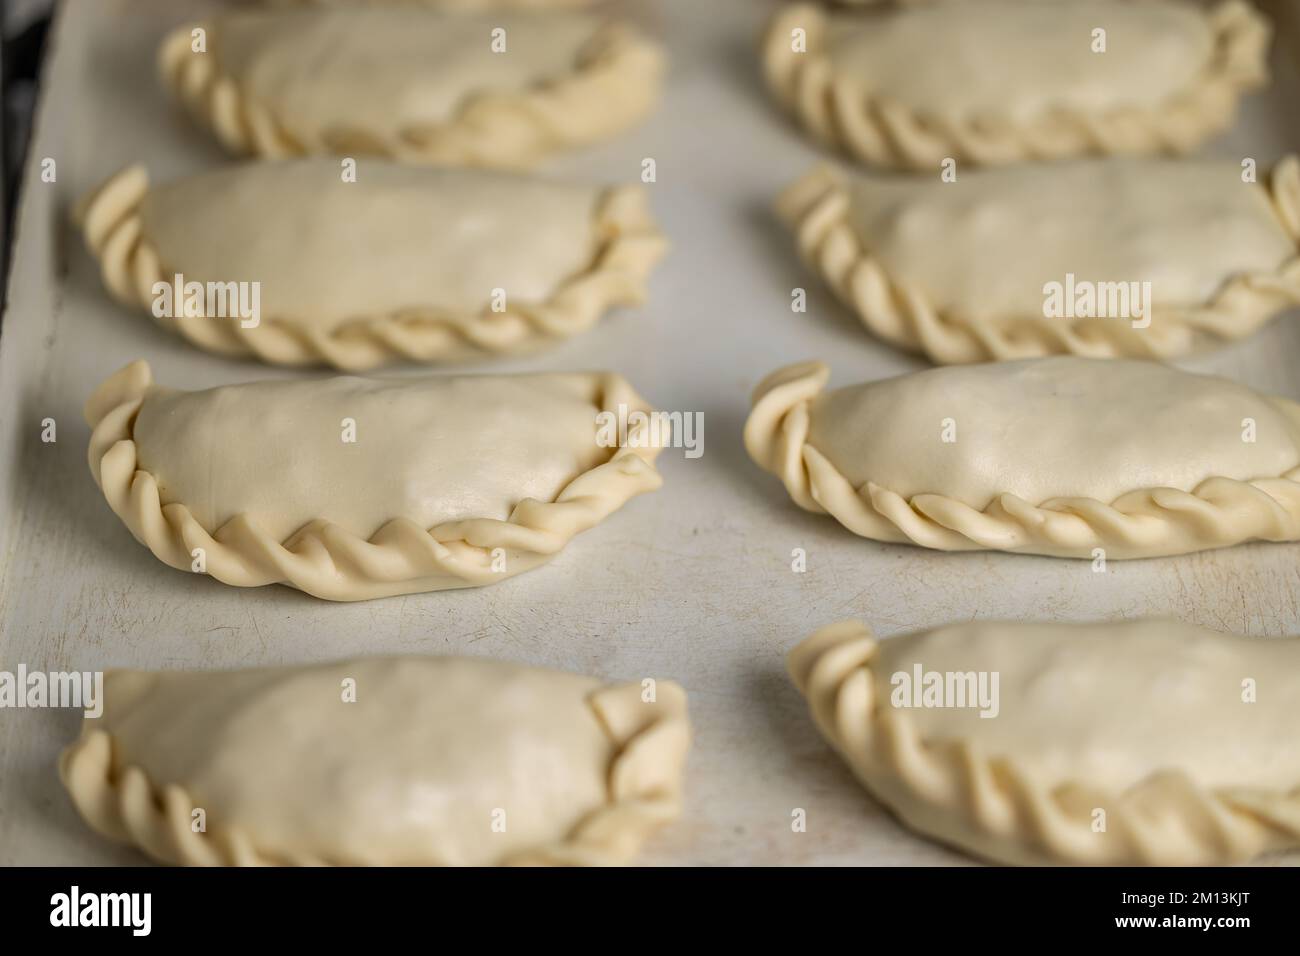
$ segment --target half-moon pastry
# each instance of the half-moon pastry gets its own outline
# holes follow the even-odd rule
[[[689,732],[684,691],[671,681],[607,684],[593,678],[486,659],[430,656],[365,658],[324,664],[229,671],[111,671],[106,674],[103,715],[84,720],[82,737],[61,756],[60,774],[79,812],[95,830],[166,863],[193,865],[384,865],[611,864],[629,861],[649,834],[678,815]]]
[[[935,0],[845,11],[800,2],[780,9],[769,24],[763,43],[764,68],[772,95],[813,137],[870,164],[938,171],[941,163],[999,164],[1097,154],[1186,153],[1233,122],[1239,96],[1266,83],[1269,22],[1243,0],[1226,0],[1210,7],[1174,0],[1072,0],[1067,4],[1034,0]]]
[[[500,167],[529,167],[550,153],[602,141],[642,121],[658,101],[664,60],[661,49],[625,23],[609,23],[585,14],[556,11],[444,11],[410,4],[227,12],[174,31],[159,52],[164,82],[195,117],[233,153],[278,158],[324,153],[349,156],[380,154],[407,162]]]
[[[1251,180],[1237,162],[1111,159],[962,172],[951,183],[934,176],[843,176],[826,168],[815,170],[788,189],[778,202],[778,213],[795,232],[801,256],[875,336],[944,364],[1065,354],[1169,358],[1248,335],[1279,312],[1300,303],[1300,163],[1293,155]]]
[[[1159,363],[1060,357],[1015,362],[943,367],[825,392],[830,371],[821,363],[807,362],[776,371],[758,386],[744,437],[749,454],[759,466],[780,477],[792,499],[808,512],[828,513],[857,535],[888,542],[906,542],[942,550],[995,550],[1078,558],[1141,558],[1200,551],[1253,540],[1300,541],[1300,403],[1263,395],[1223,378],[1191,374]]]
[[[406,167],[380,160],[363,161],[350,172],[336,160],[318,158],[280,163],[246,163],[153,186],[139,165],[120,172],[86,199],[79,213],[85,238],[112,296],[127,305],[148,308],[160,323],[206,350],[287,365],[323,363],[354,371],[395,361],[446,362],[538,350],[591,327],[609,308],[642,302],[647,278],[667,246],[649,214],[646,192],[639,184],[608,188],[561,183],[496,172]]]
[[[1169,619],[1104,624],[1038,624],[974,621],[877,641],[857,620],[825,627],[790,652],[789,669],[820,729],[866,787],[915,831],[988,859],[1014,864],[1207,866],[1245,862],[1265,852],[1300,847],[1300,761],[1290,732],[1300,717],[1300,638],[1256,639],[1224,634]]]
[[[90,469],[111,507],[137,538],[167,565],[245,587],[283,582],[321,598],[346,601],[494,583],[539,566],[633,497],[660,487],[653,412],[624,379],[612,373],[588,373],[375,379],[349,377],[261,382],[190,392],[155,386],[148,364],[138,360],[108,379],[87,402]],[[627,421],[625,441],[606,419]]]

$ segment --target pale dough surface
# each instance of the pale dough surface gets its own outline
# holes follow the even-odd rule
[[[310,159],[235,165],[151,188],[139,206],[144,235],[157,249],[163,269],[198,282],[261,282],[261,321],[291,315],[297,324],[328,331],[354,320],[411,309],[474,312],[490,308],[494,289],[503,289],[509,302],[543,303],[565,279],[589,267],[597,239],[593,225],[599,189],[476,170],[413,167],[360,159],[355,182],[344,182],[339,159]]]
[[[391,519],[402,517],[428,528],[450,520],[474,517],[505,519],[522,498],[550,501],[573,479],[611,456],[613,450],[597,446],[597,409],[591,401],[588,376],[549,374],[525,376],[470,376],[382,380],[341,377],[322,380],[263,382],[190,392],[154,386],[146,395],[133,430],[141,468],[156,477],[163,504],[183,503],[210,533],[235,516],[245,514],[276,540],[284,540],[304,524],[321,517],[366,539]],[[343,442],[344,418],[356,421],[356,442]]]
[[[245,94],[268,106],[288,129],[321,130],[363,117],[368,131],[387,138],[399,138],[405,129],[445,122],[470,94],[514,92],[573,70],[580,50],[596,31],[599,22],[582,14],[507,12],[489,14],[441,13],[412,6],[238,12],[218,19],[213,50],[225,72],[239,78]],[[492,52],[493,29],[505,29],[505,51]]]
[[[1213,49],[1212,26],[1197,5],[1123,0],[1075,0],[1067,3],[1044,0],[944,0],[892,10],[831,15],[826,48],[834,68],[866,93],[901,104],[919,113],[956,121],[994,114],[1023,123],[1058,108],[1097,113],[1133,106],[1151,108],[1187,87],[1206,66]],[[1092,51],[1092,30],[1107,30],[1107,51],[1099,54]]]
[[[1300,465],[1300,405],[1266,397],[1227,379],[1195,375],[1158,363],[1059,357],[1018,362],[945,367],[832,391],[812,401],[807,443],[828,458],[856,489],[870,481],[904,497],[938,493],[981,510],[997,495],[1009,493],[1035,505],[1057,497],[1089,497],[1106,503],[1137,488],[1168,487],[1189,491],[1206,478],[1223,477],[1244,480],[1281,475]],[[1255,419],[1255,442],[1243,442],[1243,420]],[[955,425],[956,442],[941,440],[947,419]]]
[[[1075,625],[973,622],[883,641],[871,666],[881,706],[890,707],[891,676],[919,664],[928,672],[998,671],[1000,712],[993,718],[980,718],[978,709],[913,707],[900,710],[927,744],[972,741],[985,758],[1007,757],[1045,789],[1074,779],[1116,793],[1163,769],[1180,769],[1204,788],[1261,788],[1290,792],[1300,781],[1292,732],[1300,703],[1300,639],[1248,639],[1166,619],[1148,621]],[[1256,682],[1256,702],[1243,702],[1243,680]]]
[[[1266,191],[1256,183],[1243,183],[1241,166],[1232,162],[1107,159],[977,170],[959,169],[955,182],[942,182],[937,175],[909,177],[857,176],[851,183],[849,221],[868,254],[879,261],[896,281],[921,291],[935,308],[974,320],[1017,316],[1043,318],[1045,283],[1065,283],[1067,274],[1091,282],[1151,282],[1151,299],[1157,305],[1196,305],[1209,301],[1227,280],[1240,273],[1274,271],[1295,255],[1295,246],[1273,209]]]
[[[113,672],[107,677],[105,716],[88,724],[112,734],[114,769],[138,765],[157,786],[179,784],[207,815],[209,827],[240,830],[261,853],[315,855],[338,860],[484,865],[538,846],[559,843],[584,815],[607,802],[606,776],[614,747],[586,700],[600,684],[591,678],[488,660],[412,657],[363,659],[308,667],[215,672]],[[505,810],[506,832],[492,832],[493,811]],[[343,680],[355,680],[356,701],[343,702]]]

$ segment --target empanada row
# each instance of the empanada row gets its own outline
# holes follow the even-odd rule
[[[1032,0],[935,0],[925,3],[882,5],[867,11],[833,11],[807,2],[784,7],[772,18],[763,41],[764,67],[771,95],[818,141],[873,165],[937,171],[943,161],[990,165],[1098,154],[1186,153],[1232,123],[1240,95],[1267,83],[1268,21],[1243,0],[1227,0],[1209,8],[1177,0],[1087,0],[1046,5]]]
[[[792,499],[807,511],[828,514],[862,537],[951,551],[984,549],[1078,558],[1138,558],[1178,554],[1255,541],[1300,541],[1300,403],[1263,395],[1223,378],[1188,373],[1159,363],[1060,356],[1015,362],[943,367],[826,392],[829,370],[819,362],[800,363],[775,372],[757,387],[744,444],[756,464],[779,477]]]
[[[628,861],[651,832],[679,815],[689,731],[684,691],[668,680],[608,685],[591,678],[472,657],[392,657],[278,668],[217,672],[108,672],[102,716],[85,718],[80,739],[63,754],[59,771],[77,809],[96,831],[168,863],[199,865],[323,864],[380,865],[610,864]],[[1300,768],[1289,733],[1300,714],[1300,638],[1249,639],[1164,619],[1108,624],[965,623],[879,641],[858,621],[829,626],[790,653],[788,667],[819,728],[869,791],[917,832],[987,859],[1010,864],[1221,865],[1300,846]]]
[[[62,755],[59,773],[79,812],[104,837],[131,844],[164,863],[192,865],[607,865],[629,861],[648,835],[680,813],[683,765],[690,742],[685,693],[670,680],[608,685],[593,678],[486,659],[430,656],[366,658],[318,665],[231,671],[111,671],[106,675],[102,716],[85,719],[81,738]]]
[[[879,641],[859,622],[849,621],[819,630],[788,657],[790,674],[806,698],[817,726],[867,789],[913,830],[991,861],[1027,865],[1221,865],[1244,862],[1263,853],[1300,847],[1300,757],[1292,741],[1300,710],[1300,638],[1255,639],[1223,634],[1168,619],[1106,624],[963,623]]]
[[[1057,354],[1109,357],[1170,358],[1246,336],[1279,312],[1300,303],[1300,161],[1291,155],[1269,170],[1224,161],[1106,159],[991,170],[959,171],[951,182],[937,176],[843,175],[828,168],[817,169],[787,189],[777,202],[778,214],[795,233],[801,257],[876,337],[942,364],[1015,359]]]
[[[159,57],[164,82],[191,114],[233,154],[276,158],[321,154],[352,156],[374,153],[407,162],[462,166],[527,167],[551,153],[604,140],[644,119],[658,101],[664,64],[663,51],[629,26],[578,13],[442,11],[408,5],[230,11],[178,29],[165,40]]]
[[[85,413],[91,428],[89,466],[108,503],[137,539],[167,565],[243,587],[282,583],[328,600],[349,601],[494,583],[536,567],[556,556],[573,537],[599,523],[634,497],[660,487],[652,409],[625,380],[611,372],[370,380],[351,377],[264,382],[189,392],[154,385],[148,364],[138,360],[109,378],[87,401]]]
[[[322,598],[347,601],[492,583],[539,566],[637,495],[660,487],[654,461],[667,437],[658,414],[619,375],[598,373],[259,382],[191,392],[155,386],[147,363],[137,361],[109,378],[87,402],[90,469],[115,514],[163,563],[238,586],[285,583]],[[1300,406],[1217,377],[1195,375],[1156,363],[1059,357],[1009,363],[945,367],[825,393],[830,370],[815,361],[781,369],[759,385],[743,437],[753,461],[779,477],[800,508],[830,515],[859,536],[946,550],[986,549],[1089,559],[1155,557],[1255,541],[1300,541]]]
[[[239,164],[154,186],[142,166],[130,167],[112,178],[84,201],[77,214],[88,246],[99,262],[105,286],[119,302],[148,309],[160,323],[205,350],[285,365],[326,364],[346,370],[364,370],[395,361],[449,362],[542,349],[590,327],[611,307],[641,303],[649,273],[667,249],[640,184],[605,188],[567,184],[496,172],[408,167],[376,159],[350,167],[337,160],[318,158],[284,162]]]

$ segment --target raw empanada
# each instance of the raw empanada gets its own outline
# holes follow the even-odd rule
[[[936,177],[858,176],[848,179],[822,167],[796,183],[778,200],[778,212],[796,233],[800,253],[872,333],[900,347],[923,352],[936,363],[956,363],[1068,353],[1092,356],[1168,357],[1251,333],[1279,311],[1300,302],[1300,163],[1292,155],[1257,182],[1242,182],[1243,168],[1233,162],[1109,159],[959,173],[954,183]]]
[[[679,815],[682,770],[690,741],[685,692],[671,681],[605,685],[589,677],[472,657],[375,657],[309,666],[210,672],[108,671],[103,716],[84,720],[82,736],[61,757],[60,774],[79,812],[98,833],[137,846],[164,863],[195,865],[319,864],[376,865],[612,864],[629,860],[651,832]]]
[[[944,367],[823,393],[830,371],[819,362],[797,364],[773,373],[758,386],[743,437],[753,461],[780,477],[797,505],[811,512],[828,513],[859,536],[946,550],[988,549],[1068,557],[1136,558],[1185,553],[1255,540],[1300,541],[1300,403],[1262,395],[1226,379],[1192,374],[1154,362],[1056,357],[1007,363]]]
[[[231,12],[176,30],[164,43],[159,56],[164,80],[196,118],[232,152],[277,158],[318,153],[342,154],[377,153],[409,162],[502,167],[529,166],[550,153],[604,140],[644,119],[658,100],[663,69],[662,51],[627,25],[562,11],[477,14],[395,6]],[[204,49],[196,52],[195,30],[201,29]]]
[[[111,507],[141,543],[172,568],[204,572],[232,586],[286,583],[318,597],[346,601],[492,583],[538,566],[633,497],[660,487],[652,411],[623,378],[611,373],[270,381],[189,392],[153,386],[149,365],[137,360],[103,383],[87,403],[90,469]],[[626,419],[626,442],[617,448],[618,432],[606,422]]]
[[[764,65],[770,91],[819,140],[872,164],[937,170],[943,160],[991,164],[1105,153],[1187,152],[1232,122],[1240,95],[1267,82],[1268,21],[1243,0],[1227,0],[1208,10],[1196,4],[1167,0],[1075,0],[1065,3],[1030,0],[937,0],[873,10],[833,12],[812,4],[799,4],[778,11],[764,37]],[[1104,31],[1105,51],[1098,53],[1099,31]]]
[[[1249,639],[1165,619],[1107,624],[963,623],[877,642],[859,621],[844,622],[818,631],[789,655],[789,669],[822,732],[872,793],[912,829],[983,857],[1011,864],[1219,865],[1246,861],[1264,852],[1300,846],[1300,754],[1294,745],[1294,729],[1300,717],[1300,638]]]
[[[152,188],[142,166],[123,170],[88,198],[80,210],[85,237],[113,297],[127,304],[147,306],[159,321],[202,348],[230,355],[253,355],[272,364],[326,363],[359,371],[395,360],[449,361],[539,349],[590,327],[611,307],[641,302],[649,273],[667,246],[649,214],[645,190],[639,184],[605,188],[551,182],[496,172],[406,167],[378,160],[361,162],[354,181],[345,181],[338,160],[318,159],[233,165]],[[257,284],[258,314],[232,309],[212,289],[251,289]],[[204,296],[171,295],[170,308],[161,293],[196,282]]]

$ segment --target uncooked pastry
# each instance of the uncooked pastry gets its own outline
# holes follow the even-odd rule
[[[324,363],[360,371],[396,360],[439,362],[534,350],[591,327],[610,307],[642,302],[649,273],[667,246],[649,214],[646,190],[637,184],[606,188],[564,184],[497,172],[406,167],[380,160],[360,161],[354,181],[345,181],[339,160],[317,159],[235,165],[152,187],[143,167],[128,167],[87,198],[79,211],[86,242],[100,262],[103,281],[112,295],[125,304],[150,308],[161,323],[204,349],[228,355],[253,355],[272,364]],[[260,283],[260,316],[253,322],[156,308],[158,283],[174,285],[177,274],[192,283]]]
[[[823,393],[830,371],[817,361],[777,370],[758,386],[744,435],[749,455],[764,469],[779,476],[797,505],[814,513],[828,513],[857,535],[888,542],[907,542],[943,550],[988,549],[1078,558],[1139,558],[1199,551],[1253,540],[1300,541],[1300,403],[1262,395],[1226,379],[1191,374],[1159,363],[1060,357],[1013,362],[943,367]]]
[[[1268,21],[1243,0],[1226,0],[1210,8],[1168,0],[1073,0],[1067,4],[1040,0],[937,0],[865,11],[832,11],[806,3],[783,8],[773,17],[764,39],[764,67],[772,94],[818,140],[872,164],[934,170],[949,157],[961,163],[994,164],[1102,153],[1187,152],[1232,123],[1240,95],[1267,82]],[[1094,52],[1094,30],[1106,30],[1106,52]]]
[[[1300,717],[1300,638],[1256,639],[1218,633],[1168,619],[1106,624],[963,623],[877,642],[861,622],[849,621],[823,628],[789,654],[789,669],[820,729],[865,786],[912,829],[983,857],[1010,864],[1219,865],[1243,862],[1265,852],[1300,846],[1300,765],[1291,732]],[[996,673],[996,707],[960,706],[959,687],[992,689]],[[917,666],[924,683],[952,677],[953,696],[917,697]]]
[[[655,681],[653,700],[640,682],[605,685],[593,678],[485,659],[429,656],[368,658],[309,666],[231,671],[108,671],[103,716],[84,720],[82,736],[61,757],[60,774],[79,812],[95,830],[166,863],[194,865],[381,865],[608,864],[628,861],[651,832],[679,815],[682,771],[690,739],[685,693],[671,681]]]
[[[651,410],[620,375],[601,373],[366,379],[352,377],[263,382],[190,392],[154,386],[148,364],[138,360],[107,379],[87,402],[90,469],[111,507],[141,543],[174,569],[204,572],[231,586],[288,584],[321,598],[344,601],[492,583],[538,566],[556,555],[575,535],[596,525],[634,496],[660,487]],[[624,445],[603,422],[605,412],[628,422]]]
[[[843,176],[827,168],[816,169],[785,191],[777,211],[796,234],[800,255],[875,336],[944,364],[1067,353],[1090,356],[1170,357],[1249,334],[1280,311],[1300,302],[1300,161],[1291,155],[1255,182],[1242,182],[1243,168],[1234,162],[1110,159],[967,172],[946,183],[937,177]],[[1051,283],[1070,299],[1069,308],[1048,309]],[[1095,298],[1092,306],[1075,307],[1084,290]]]
[[[164,41],[159,58],[164,81],[189,111],[232,152],[278,158],[318,153],[386,155],[406,162],[507,167],[529,166],[552,152],[602,141],[644,119],[658,101],[663,69],[662,51],[624,23],[606,23],[584,14],[557,12],[448,13],[411,6],[229,12],[176,30]],[[203,29],[204,49],[196,53],[195,30]]]

